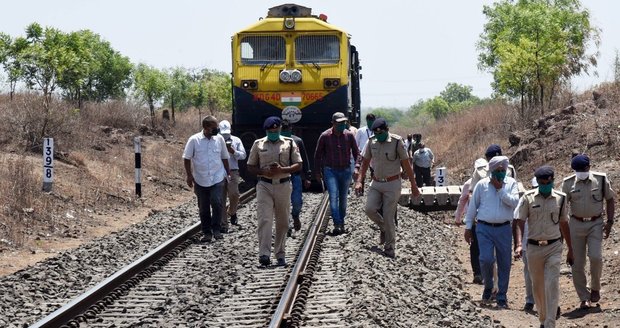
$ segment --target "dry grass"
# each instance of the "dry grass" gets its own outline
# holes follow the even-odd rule
[[[423,141],[435,154],[436,167],[446,167],[449,171],[449,184],[455,184],[462,183],[470,173],[474,160],[483,156],[485,150],[489,144],[496,143],[501,145],[504,150],[509,146],[508,139],[510,132],[520,128],[523,124],[519,118],[517,108],[498,103],[493,103],[469,109],[459,113],[451,115],[443,119],[417,129],[423,136]]]
[[[112,101],[101,104],[86,104],[82,110],[62,101],[53,101],[47,116],[41,98],[34,94],[22,94],[9,101],[8,96],[0,95],[0,198],[2,204],[0,215],[0,252],[5,248],[26,247],[36,238],[49,236],[78,237],[84,233],[84,226],[106,224],[101,222],[92,222],[94,213],[114,212],[120,208],[140,207],[142,203],[134,194],[134,136],[142,135],[143,180],[142,193],[153,199],[175,193],[187,192],[181,156],[185,142],[190,135],[200,131],[201,119],[197,110],[176,113],[176,124],[165,124],[158,115],[156,127],[152,129],[148,109],[126,102]],[[52,193],[42,193],[42,137],[53,137],[55,154],[54,185]],[[217,113],[217,119],[229,119],[229,114]]]

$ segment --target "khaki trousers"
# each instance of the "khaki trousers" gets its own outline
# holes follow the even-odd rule
[[[559,240],[552,244],[545,246],[531,245],[527,245],[527,254],[528,268],[532,282],[533,294],[539,317],[539,321],[546,328],[555,328],[556,315],[559,299],[559,280],[562,257],[562,251],[563,245]]]
[[[239,187],[240,179],[239,171],[235,170],[230,173],[232,179],[225,184],[224,193],[225,197],[224,198],[223,206],[221,223],[221,227],[227,229],[229,228],[229,222],[228,217],[236,213],[238,207],[240,195],[238,185]],[[226,198],[228,198],[229,205],[226,207]]]
[[[373,180],[370,184],[365,208],[365,212],[370,219],[378,225],[385,234],[385,250],[394,250],[395,246],[395,224],[394,219],[397,208],[397,203],[401,194],[401,179],[388,182],[378,182]],[[377,212],[382,207],[383,216]]]
[[[271,184],[263,181],[259,181],[256,186],[256,196],[257,204],[258,224],[259,256],[271,256],[271,250],[273,222],[275,216],[275,231],[274,252],[277,258],[284,258],[285,254],[285,245],[288,228],[288,218],[291,206],[291,193],[292,187],[290,181],[277,184]]]
[[[590,289],[600,291],[601,287],[600,281],[603,263],[602,256],[603,222],[602,217],[596,220],[588,222],[582,222],[572,218],[569,223],[574,259],[574,264],[572,267],[572,272],[573,282],[580,301],[587,301],[591,298],[587,286],[587,280],[585,272],[586,253],[590,262],[590,274],[591,276]]]

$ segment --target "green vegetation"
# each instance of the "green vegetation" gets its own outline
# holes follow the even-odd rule
[[[174,123],[176,109],[185,110],[193,106],[200,110],[205,107],[212,113],[219,111],[231,111],[231,81],[228,73],[206,69],[193,70],[179,67],[171,69],[159,69],[143,63],[133,64],[129,59],[113,49],[109,42],[102,39],[100,35],[88,30],[66,33],[51,27],[43,27],[37,23],[32,23],[24,29],[26,35],[14,38],[7,34],[0,32],[0,62],[8,83],[11,101],[17,87],[22,85],[29,90],[40,91],[44,97],[44,107],[47,111],[53,94],[58,94],[81,109],[83,102],[102,102],[112,99],[123,100],[127,98],[127,91],[132,90],[132,100],[149,107],[152,123],[155,115],[155,107],[162,104],[172,109],[172,119]]]
[[[543,0],[502,0],[490,6],[485,6],[483,11],[487,18],[478,46],[480,50],[479,59],[479,67],[492,73],[494,77],[493,87],[498,95],[521,100],[521,115],[524,116],[526,108],[539,108],[543,115],[545,106],[550,107],[555,94],[570,77],[586,72],[590,66],[595,66],[597,53],[587,54],[588,45],[592,42],[598,49],[599,39],[599,30],[591,25],[589,12],[583,8],[578,0],[557,0],[553,1]]]

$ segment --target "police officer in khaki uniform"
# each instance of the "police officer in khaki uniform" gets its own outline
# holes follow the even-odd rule
[[[562,191],[566,194],[570,209],[571,218],[569,224],[574,247],[575,262],[572,268],[573,283],[581,302],[580,308],[585,309],[589,308],[592,302],[598,302],[600,298],[600,281],[602,270],[602,239],[608,237],[614,220],[614,192],[611,188],[611,184],[605,173],[590,172],[590,161],[587,155],[581,154],[574,157],[571,162],[571,168],[577,172],[563,180]],[[587,279],[584,271],[586,251],[589,259],[591,279],[589,293],[587,287]],[[606,202],[607,223],[603,219],[603,201]]]
[[[288,227],[288,218],[291,206],[291,195],[292,187],[290,182],[291,174],[300,170],[302,166],[302,160],[295,142],[290,138],[281,136],[281,119],[273,116],[265,119],[263,127],[266,131],[267,136],[256,140],[251,148],[247,163],[249,172],[258,175],[258,182],[256,186],[256,192],[258,219],[259,262],[262,266],[271,264],[270,258],[272,237],[272,225],[275,217],[276,227],[275,231],[274,252],[276,256],[278,265],[282,266],[286,265],[285,254],[285,244]]]
[[[573,254],[567,213],[566,194],[553,190],[554,172],[551,166],[543,166],[534,171],[538,187],[526,192],[521,200],[520,205],[516,210],[517,223],[515,237],[515,257],[521,257],[522,243],[527,243],[527,255],[528,269],[532,280],[534,299],[537,307],[541,327],[551,328],[555,327],[559,298],[559,279],[563,244],[562,243],[562,236],[565,240],[568,248],[567,261],[571,265],[573,261]],[[526,219],[529,227],[527,240],[522,240],[524,226]]]
[[[372,159],[375,170],[369,187],[365,211],[368,217],[380,227],[380,243],[384,245],[384,255],[395,258],[395,224],[394,219],[397,208],[397,204],[401,194],[401,168],[408,174],[413,196],[419,196],[419,193],[404,142],[400,136],[389,133],[387,122],[382,118],[377,118],[372,124],[371,129],[374,135],[369,140],[364,151],[360,172],[355,185],[356,194],[361,195],[363,191],[363,181]],[[378,212],[381,208],[383,215]]]

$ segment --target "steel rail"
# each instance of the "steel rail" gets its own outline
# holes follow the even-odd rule
[[[295,265],[292,270],[287,284],[282,294],[279,302],[268,327],[273,328],[287,327],[286,326],[290,317],[292,307],[296,298],[299,286],[304,278],[306,268],[316,245],[316,240],[327,214],[329,199],[327,193],[325,193],[319,206],[317,216],[312,225],[308,230],[307,237],[302,249],[299,254]]]
[[[72,320],[84,313],[111,293],[154,264],[195,235],[201,231],[201,224],[198,222],[173,237],[137,260],[126,266],[87,291],[31,326],[31,328],[63,327]],[[253,198],[255,194],[255,187],[240,195],[240,203],[244,203]]]

